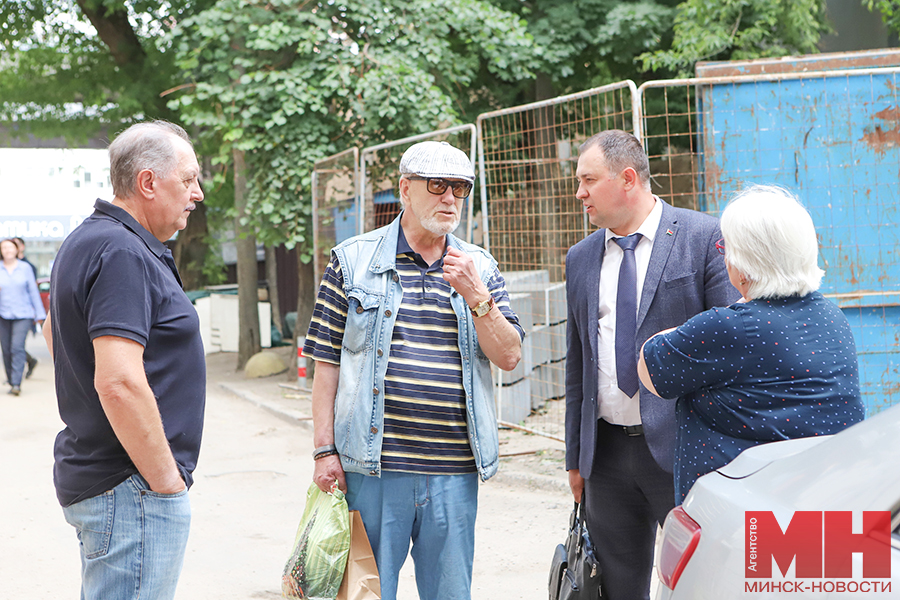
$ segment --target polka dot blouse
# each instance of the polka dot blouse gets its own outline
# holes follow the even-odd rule
[[[675,502],[680,505],[697,478],[727,464],[745,449],[761,443],[835,433],[863,419],[864,409],[860,394],[857,355],[850,326],[839,308],[816,291],[805,296],[757,300],[702,312],[672,332],[655,337],[645,345],[644,358],[656,390],[663,398],[676,398]]]

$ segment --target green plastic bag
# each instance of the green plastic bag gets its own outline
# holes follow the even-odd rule
[[[306,506],[298,528],[292,552],[284,569],[282,580],[282,593],[285,598],[335,600],[342,581],[349,553],[350,539],[348,506],[343,494],[336,486],[332,493],[322,492],[314,482],[308,490]]]

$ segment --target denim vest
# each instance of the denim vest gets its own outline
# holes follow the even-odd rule
[[[341,353],[339,382],[335,401],[334,418],[335,442],[345,471],[380,476],[384,417],[384,385],[394,324],[402,299],[402,289],[396,267],[396,253],[401,220],[398,216],[390,225],[347,240],[333,249],[342,271],[348,308]],[[481,480],[487,480],[498,470],[499,444],[493,394],[490,362],[479,346],[471,312],[462,296],[453,290],[450,301],[458,322],[458,341],[462,364],[462,378],[465,395],[468,438]],[[488,284],[497,263],[485,250],[448,234],[448,245],[470,254],[483,281]]]

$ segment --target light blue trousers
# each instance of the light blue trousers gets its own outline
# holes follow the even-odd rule
[[[76,529],[81,552],[82,574],[81,600],[169,600],[174,598],[176,586],[182,567],[191,519],[189,498],[186,490],[174,495],[159,494],[151,491],[141,475],[134,475],[107,492],[63,508],[66,521]]]
[[[381,478],[354,473],[346,473],[348,492],[346,496],[350,510],[359,510],[378,566],[381,583],[382,600],[396,600],[399,572],[408,554],[411,540],[418,592],[421,600],[470,600],[474,552],[474,537],[477,506],[478,474],[436,476],[382,471]]]

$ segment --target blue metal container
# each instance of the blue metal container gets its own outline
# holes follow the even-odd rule
[[[793,60],[804,63],[792,66],[789,59],[698,67],[698,75],[710,77],[708,85],[701,85],[697,96],[701,106],[706,203],[701,209],[718,214],[735,191],[752,183],[778,184],[796,193],[812,215],[820,242],[820,265],[827,271],[820,290],[843,308],[853,328],[859,356],[862,391],[868,415],[900,401],[900,270],[898,212],[898,181],[900,174],[900,68],[900,52],[886,51],[822,56]],[[721,77],[740,72],[741,77]],[[810,68],[830,70],[811,72]]]

